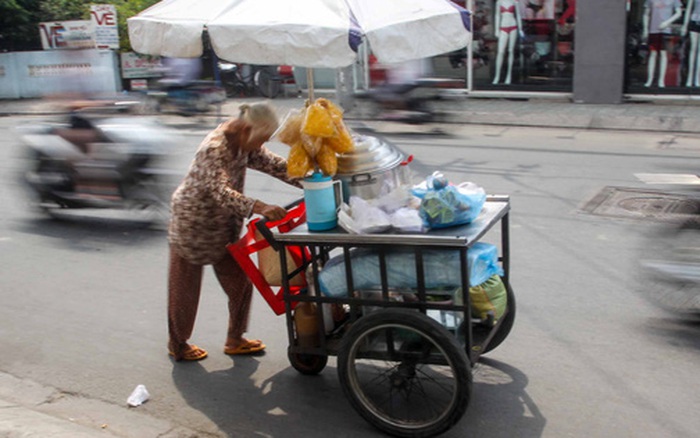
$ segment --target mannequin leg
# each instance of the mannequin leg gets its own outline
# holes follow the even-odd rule
[[[509,51],[508,59],[507,74],[504,84],[511,84],[512,72],[514,60],[514,54],[515,44],[517,40],[518,35],[515,31],[511,31],[509,35],[508,46],[508,53]]]
[[[507,39],[507,34],[501,31],[499,35],[496,63],[496,70],[493,82],[493,84],[498,84],[500,80],[500,75],[502,68],[503,61],[506,47]]]
[[[700,86],[700,48],[698,43],[700,39],[700,33],[696,32],[690,32],[691,42],[691,65],[689,73],[689,79],[693,82],[693,86],[697,87]]]
[[[668,61],[668,56],[666,50],[661,50],[660,53],[659,71],[658,86],[661,88],[665,87],[665,79]]]
[[[657,52],[654,50],[650,52],[648,60],[647,75],[647,81],[644,86],[646,87],[650,87],[653,81],[653,79],[655,67],[657,56]]]
[[[695,77],[696,60],[697,54],[697,33],[691,31],[690,36],[690,46],[689,53],[688,72],[685,87],[692,87]]]

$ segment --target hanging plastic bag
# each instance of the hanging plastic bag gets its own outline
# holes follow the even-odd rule
[[[301,128],[305,114],[305,110],[291,109],[280,126],[271,137],[271,141],[277,141],[288,145],[293,146],[301,141]]]

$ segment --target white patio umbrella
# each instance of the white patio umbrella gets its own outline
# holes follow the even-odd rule
[[[207,29],[213,49],[217,56],[228,61],[255,64],[284,64],[303,67],[324,67],[331,68],[348,66],[355,61],[357,46],[364,35],[369,42],[370,48],[380,62],[391,63],[432,56],[466,47],[471,40],[468,12],[447,0],[164,0],[128,20],[129,35],[133,49],[139,53],[175,57],[197,57],[202,55],[202,32]]]
[[[320,67],[333,68],[349,66],[357,59],[357,47],[365,37],[370,48],[380,62],[393,63],[428,57],[466,47],[471,40],[469,12],[447,0],[165,0],[127,20],[131,45],[139,53],[172,57],[200,57],[203,52],[202,34],[206,28],[214,52],[220,58],[228,61],[262,65],[281,64],[303,67]],[[309,98],[313,99],[313,69],[308,69]]]

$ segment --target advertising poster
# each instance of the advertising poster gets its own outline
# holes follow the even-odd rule
[[[87,49],[96,47],[94,27],[90,21],[75,20],[75,21],[48,22],[39,24],[39,29],[43,50],[64,49]]]
[[[98,49],[119,49],[119,36],[117,22],[117,12],[114,5],[106,4],[90,5],[91,15],[91,21],[94,25],[96,45]]]

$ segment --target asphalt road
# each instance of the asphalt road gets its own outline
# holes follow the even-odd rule
[[[441,169],[452,182],[474,181],[489,193],[511,195],[511,282],[518,300],[518,315],[511,336],[474,368],[474,388],[468,413],[444,437],[695,437],[700,427],[696,398],[700,388],[700,325],[662,312],[639,296],[638,258],[651,226],[648,221],[584,213],[584,206],[606,187],[648,189],[633,174],[695,171],[700,155],[700,137],[689,135],[457,125],[422,127],[365,123],[416,158],[412,166],[416,180]],[[333,358],[319,377],[300,376],[288,363],[285,319],[275,316],[260,297],[255,295],[249,335],[263,339],[269,347],[264,356],[231,358],[222,353],[227,318],[225,298],[211,271],[207,271],[193,341],[210,351],[210,357],[201,363],[173,364],[166,354],[166,297],[167,243],[164,231],[106,217],[50,220],[30,208],[26,193],[16,179],[25,165],[14,128],[27,117],[0,117],[0,331],[0,394],[96,429],[104,428],[118,436],[149,437],[166,430],[172,436],[271,437],[382,436],[354,412],[342,395]],[[205,123],[173,126],[168,168],[183,174],[196,146],[210,127]],[[251,171],[247,194],[284,205],[300,196],[300,191]],[[125,400],[137,384],[146,384],[152,399],[136,409],[126,409]]]

